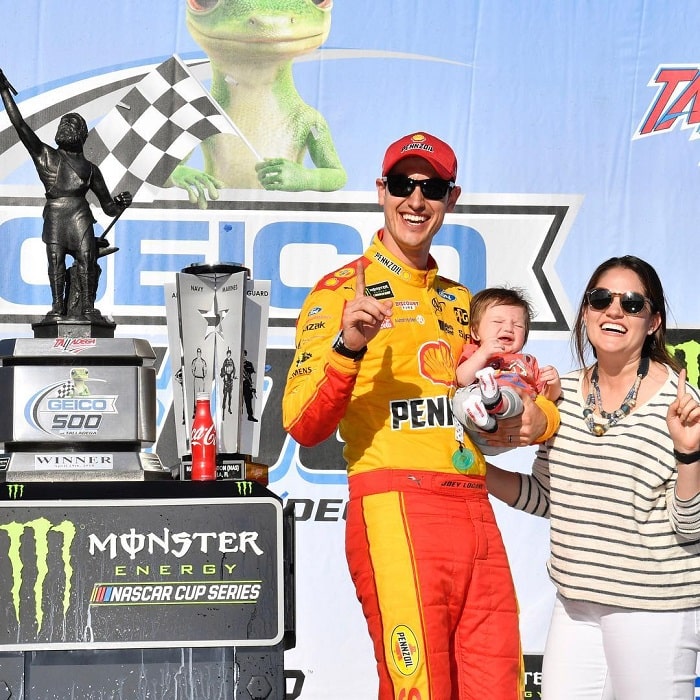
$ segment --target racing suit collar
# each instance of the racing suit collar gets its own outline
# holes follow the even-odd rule
[[[416,269],[399,260],[389,252],[383,242],[384,229],[380,229],[375,235],[370,246],[364,255],[373,262],[377,263],[386,269],[388,273],[400,279],[405,283],[418,287],[431,287],[438,273],[437,264],[433,257],[429,256],[427,270]]]

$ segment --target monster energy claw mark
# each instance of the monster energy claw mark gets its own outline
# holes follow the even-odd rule
[[[76,534],[76,528],[72,522],[64,521],[55,525],[45,518],[39,518],[24,523],[12,522],[0,526],[0,531],[7,532],[9,539],[8,557],[12,570],[12,599],[18,626],[20,622],[21,594],[24,572],[24,565],[22,559],[22,544],[24,533],[31,529],[34,534],[36,577],[34,585],[34,600],[36,629],[37,633],[42,629],[44,613],[44,584],[48,573],[49,533],[54,532],[62,536],[61,556],[65,581],[62,610],[65,618],[70,602],[71,584],[73,572],[71,558],[71,547]]]
[[[8,491],[8,497],[13,500],[22,498],[23,496],[24,484],[19,484],[12,483],[6,484]]]
[[[252,481],[238,481],[237,484],[238,492],[240,496],[248,495],[252,494],[253,486]]]

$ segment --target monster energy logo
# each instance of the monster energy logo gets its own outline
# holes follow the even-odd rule
[[[253,483],[250,481],[237,481],[236,483],[237,485],[239,496],[244,496],[252,494],[253,487]]]
[[[0,531],[7,532],[9,539],[8,558],[11,566],[12,576],[12,599],[18,626],[20,622],[21,594],[25,567],[22,558],[24,536],[27,531],[33,531],[35,551],[36,577],[33,589],[34,597],[34,611],[37,634],[43,628],[45,584],[48,573],[49,543],[49,533],[53,532],[62,537],[61,556],[65,581],[62,605],[64,618],[67,612],[70,602],[71,584],[73,572],[71,557],[71,547],[76,534],[76,529],[73,523],[65,520],[56,526],[44,517],[26,522],[12,522],[0,526]]]
[[[667,344],[667,347],[670,352],[687,370],[687,378],[690,384],[700,388],[700,343],[695,340],[689,340],[684,342],[675,344]]]
[[[10,499],[19,499],[23,497],[24,484],[6,484],[8,491],[8,495]]]

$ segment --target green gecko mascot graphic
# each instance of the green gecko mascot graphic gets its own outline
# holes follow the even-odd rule
[[[204,172],[181,162],[170,177],[171,184],[187,190],[190,201],[202,208],[207,208],[207,197],[217,200],[221,188],[260,189],[286,191],[333,191],[344,187],[347,177],[336,151],[327,122],[319,112],[304,102],[296,90],[292,70],[293,59],[316,49],[324,43],[330,32],[332,0],[186,0],[187,24],[190,34],[209,56],[212,72],[211,93],[233,122],[240,135],[219,134],[202,142]],[[303,164],[307,152],[315,167],[309,168]]]

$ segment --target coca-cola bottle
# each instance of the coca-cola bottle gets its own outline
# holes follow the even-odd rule
[[[197,393],[196,398],[195,416],[192,424],[191,439],[191,454],[192,458],[191,473],[191,480],[206,481],[216,479],[216,432],[210,409],[210,396],[206,393]]]

